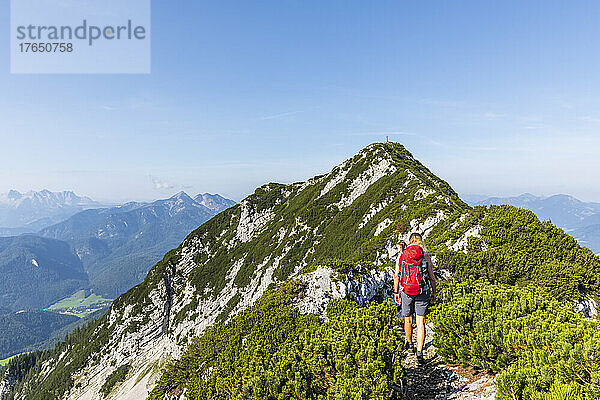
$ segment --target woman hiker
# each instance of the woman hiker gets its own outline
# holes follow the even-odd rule
[[[394,277],[394,293],[395,301],[401,306],[406,338],[410,351],[415,352],[415,347],[412,341],[412,328],[413,314],[416,314],[417,335],[416,356],[418,362],[423,364],[423,350],[425,338],[425,316],[427,315],[429,306],[435,302],[436,290],[436,283],[430,256],[425,253],[422,237],[420,233],[411,233],[408,246],[404,248],[397,260]]]

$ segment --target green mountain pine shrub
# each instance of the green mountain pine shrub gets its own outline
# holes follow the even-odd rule
[[[600,294],[600,260],[591,250],[579,246],[573,238],[554,226],[549,222],[542,222],[530,211],[508,206],[491,206],[490,208],[476,207],[467,213],[463,221],[459,223],[458,212],[436,227],[427,240],[428,249],[436,256],[437,268],[450,270],[458,280],[473,278],[484,278],[492,282],[521,285],[533,282],[547,289],[552,296],[562,299],[575,300],[581,298],[583,294],[589,294],[597,298]],[[454,242],[468,229],[477,225],[481,227],[480,234],[481,238],[470,237],[467,254],[450,250],[445,246],[448,240]]]
[[[533,285],[520,287],[489,283],[483,280],[466,280],[440,284],[439,302],[432,316],[435,327],[435,341],[439,354],[447,359],[500,373],[496,379],[498,400],[519,399],[544,399],[548,393],[555,393],[556,398],[578,398],[580,394],[588,398],[600,398],[600,334],[597,321],[591,321],[573,313],[571,304],[559,301],[548,294],[546,290]]]
[[[301,315],[291,303],[304,287],[300,281],[292,280],[283,285],[279,290],[266,292],[256,304],[241,312],[225,324],[217,324],[207,329],[201,337],[194,339],[182,357],[168,366],[149,399],[163,399],[167,395],[179,395],[185,388],[188,399],[371,399],[386,398],[389,385],[399,380],[402,375],[401,356],[404,340],[396,324],[395,308],[373,303],[363,307],[344,300],[330,302],[328,309],[329,322],[320,322],[316,315]]]

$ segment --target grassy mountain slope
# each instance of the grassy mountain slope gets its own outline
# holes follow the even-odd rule
[[[158,400],[169,394],[179,394],[185,390],[189,399],[218,399],[224,388],[233,396],[237,394],[249,399],[286,398],[316,399],[323,398],[386,398],[391,384],[398,382],[402,375],[402,354],[405,340],[396,324],[395,306],[372,303],[362,308],[347,300],[332,301],[327,308],[328,321],[323,323],[315,314],[302,315],[292,304],[294,299],[303,291],[302,281],[290,280],[277,291],[267,291],[254,305],[243,311],[225,324],[218,324],[208,329],[202,337],[193,341],[179,363],[171,364],[149,398]]]
[[[584,202],[568,195],[563,195],[559,194],[547,197],[539,197],[528,194],[523,195],[514,197],[493,197],[474,202],[474,205],[509,205],[530,210],[534,212],[540,220],[551,220],[555,225],[568,229],[580,228],[600,222],[600,203]]]
[[[498,396],[502,399],[560,398],[561,393],[570,393],[573,400],[576,394],[600,395],[600,363],[595,361],[597,333],[597,325],[573,313],[573,301],[586,295],[598,298],[598,278],[600,271],[600,260],[587,249],[578,245],[575,240],[548,222],[540,222],[532,212],[508,206],[491,206],[456,212],[433,228],[425,241],[437,260],[438,270],[447,270],[455,278],[451,284],[441,284],[440,306],[436,307],[433,316],[436,327],[436,345],[442,355],[451,360],[500,373],[498,380]],[[151,399],[166,399],[169,394],[181,393],[185,387],[188,399],[203,399],[216,398],[209,389],[214,385],[227,383],[234,393],[244,393],[246,398],[261,398],[253,392],[244,392],[243,375],[230,366],[244,359],[234,339],[218,351],[222,356],[206,365],[206,360],[210,353],[202,343],[215,342],[213,330],[194,340],[181,358],[167,367]],[[292,366],[275,367],[273,362],[266,364],[265,374],[277,376],[287,382]],[[286,360],[302,360],[305,356],[302,344],[287,350]],[[227,330],[239,322],[237,316],[231,323],[214,325],[214,331]],[[259,336],[264,341],[278,330],[274,327],[265,327]],[[296,396],[303,399],[318,398],[318,392],[306,390]],[[270,386],[263,395],[276,397],[282,393],[279,387]],[[198,380],[195,372],[208,366],[212,369],[202,374],[206,379]],[[246,319],[261,319],[258,313],[248,308]],[[344,398],[343,390],[336,386],[333,392]],[[332,368],[329,372],[334,375],[344,368]],[[392,370],[382,369],[380,377]],[[363,386],[356,384],[354,394]],[[302,342],[302,335],[298,334],[295,339]],[[324,385],[320,388],[335,387]]]
[[[436,327],[435,341],[439,354],[454,362],[494,371],[498,374],[495,380],[498,400],[527,399],[553,400],[557,399],[572,400],[595,399],[600,398],[600,361],[597,356],[600,349],[600,334],[597,321],[586,319],[582,315],[573,313],[572,303],[558,299],[536,284],[513,286],[480,280],[467,279],[462,281],[456,280],[444,285],[441,291],[440,301],[433,314],[433,321]]]
[[[548,221],[542,222],[530,211],[509,206],[492,206],[488,208],[479,206],[460,216],[455,215],[436,226],[427,240],[428,249],[436,254],[437,268],[449,270],[458,280],[473,278],[484,278],[488,281],[509,284],[526,284],[533,282],[549,290],[552,295],[562,299],[577,300],[588,294],[600,299],[600,259],[590,250],[581,246],[561,229],[557,228]]]
[[[571,196],[565,195],[554,195],[546,198],[534,196],[530,194],[525,194],[515,197],[503,197],[482,198],[476,199],[470,204],[477,205],[509,205],[533,211],[540,220],[548,220],[558,227],[564,229],[578,241],[582,245],[589,248],[597,254],[600,253],[600,203],[583,202]]]

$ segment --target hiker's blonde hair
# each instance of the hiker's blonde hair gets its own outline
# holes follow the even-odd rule
[[[415,232],[411,234],[409,240],[409,244],[416,244],[423,248],[424,250],[424,245],[422,235],[419,233]]]

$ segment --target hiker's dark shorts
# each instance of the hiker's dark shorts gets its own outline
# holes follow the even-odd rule
[[[426,316],[428,312],[428,307],[430,302],[430,298],[429,293],[424,293],[414,296],[408,295],[401,291],[401,317],[408,317],[414,314],[421,316]]]

